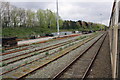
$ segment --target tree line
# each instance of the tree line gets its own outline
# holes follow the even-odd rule
[[[65,20],[63,23],[62,27],[60,28],[63,29],[71,30],[72,29],[82,31],[92,31],[90,30],[95,31],[102,29],[100,28],[102,27],[103,29],[105,25],[103,25],[91,22],[88,22],[80,20],[77,21]]]
[[[51,11],[52,10],[47,9],[45,10],[39,9],[35,11],[30,9],[26,9],[15,7],[17,6],[12,5],[8,2],[0,2],[0,27],[1,25],[0,29],[2,26],[2,36],[7,37],[14,36],[27,37],[27,36],[32,34],[36,35],[38,34],[42,35],[42,34],[55,32],[57,31],[56,22],[56,13]],[[86,30],[84,31],[96,30],[100,30],[101,25],[99,24],[94,23],[90,22],[80,21],[82,20],[76,21],[66,20],[62,20],[60,16],[59,17],[60,31],[65,30],[77,30],[81,31]]]
[[[40,9],[36,11],[35,11],[28,9],[17,8],[17,7],[12,5],[8,2],[0,2],[0,18],[1,24],[3,28],[12,27],[36,27],[45,28],[49,28],[53,29],[56,28],[56,13],[51,11],[52,10],[47,10],[49,9],[45,10]],[[60,22],[62,22],[62,20],[59,16]],[[61,23],[60,25],[62,25]]]

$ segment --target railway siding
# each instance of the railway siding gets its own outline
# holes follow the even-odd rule
[[[28,64],[28,63],[34,62],[34,61],[39,60],[40,58],[38,58],[36,59],[35,57],[33,58],[32,56],[33,59],[30,58],[28,58],[30,61],[21,60],[20,62],[17,62],[17,64],[15,65],[15,63],[13,65],[10,64],[10,65],[1,69],[3,70],[3,73],[5,73],[6,71],[11,71],[11,69],[15,69],[25,65],[26,63]],[[76,41],[72,43],[75,43],[80,41]],[[77,40],[80,40],[78,39],[79,37],[77,38]],[[19,67],[16,67],[16,66],[19,66]],[[32,61],[30,62],[30,61]],[[24,63],[24,62],[26,62]],[[76,39],[76,38],[75,38]],[[68,47],[68,46],[67,46]],[[58,50],[59,51],[59,50]],[[36,53],[35,54],[36,54]],[[38,53],[37,53],[38,54]],[[37,57],[37,56],[36,56]],[[41,56],[42,57],[42,56]],[[34,58],[35,58],[35,59]],[[9,61],[9,60],[8,60]],[[21,63],[20,62],[21,62]],[[20,63],[20,64],[19,63]]]
[[[27,52],[31,52],[35,50],[41,49],[47,47],[57,44],[58,44],[68,41],[75,39],[77,39],[81,36],[76,36],[78,37],[68,38],[61,40],[57,40],[55,41],[42,44],[38,44],[32,45],[27,46],[28,49],[26,50],[22,50],[20,49],[20,52],[18,48],[18,52],[13,53],[15,52],[11,53],[11,50],[10,52],[11,54],[6,55],[2,55],[3,58],[1,59],[5,59],[10,57],[11,56],[19,55]],[[82,35],[81,37],[88,36],[86,35]],[[27,47],[26,46],[24,47],[23,48],[23,49]],[[21,48],[22,48],[23,47],[19,47]],[[90,35],[92,35],[91,33]],[[5,54],[4,52],[3,54]],[[13,51],[14,51],[14,50],[13,49]],[[8,52],[7,51],[7,53],[8,53]]]
[[[79,47],[76,49],[70,52],[68,53],[70,54],[67,54],[59,59],[58,59],[55,61],[40,69],[36,71],[32,74],[30,74],[24,78],[50,78],[54,77],[52,76],[56,74],[68,64],[75,58],[79,55],[81,54],[79,53],[85,50],[83,49],[85,49],[91,44],[99,38],[101,36],[99,36],[97,37],[93,40],[92,40],[89,42],[85,44],[80,47]]]
[[[14,65],[15,68],[16,66],[20,66],[22,63],[22,65],[26,63],[31,63],[29,62],[35,61],[39,59],[41,59],[47,56],[46,54],[47,52],[42,53],[40,54],[41,51],[37,52],[37,56],[36,53],[32,53],[34,55],[35,54],[35,56],[30,57],[28,56],[28,58],[23,57],[26,58],[24,60],[20,60],[20,62],[17,62],[16,65],[15,67],[15,63],[13,65],[11,64],[8,66],[3,68],[3,69],[5,73],[8,69],[9,68],[12,66]],[[59,47],[51,50],[50,52],[49,50],[48,56],[51,55],[55,54],[57,52],[61,51],[61,50],[73,45],[77,43],[82,41],[83,40],[80,40],[76,41],[72,43],[70,43],[66,45],[62,44],[63,45],[65,45],[61,47],[61,45],[59,49]],[[23,55],[23,56],[27,56],[28,55]],[[9,62],[8,63],[12,60],[8,60]],[[31,54],[27,54],[30,55],[31,56]],[[12,59],[13,61],[15,60],[13,59]],[[18,57],[17,59],[19,60]],[[21,58],[21,57],[20,56],[20,58]],[[6,62],[6,64],[7,64],[7,63]],[[6,71],[6,69],[7,69],[7,70]]]
[[[49,56],[49,58],[48,58],[44,61],[40,62],[42,61],[37,61],[31,64],[26,66],[27,68],[24,67],[22,67],[17,70],[16,69],[14,73],[14,70],[12,73],[11,71],[9,75],[5,75],[8,76],[14,76],[15,78],[15,74],[17,78],[21,77],[21,75],[17,76],[19,75],[16,74],[19,74],[19,70],[20,72],[21,70],[20,75],[22,71],[23,74],[22,75],[25,75],[33,71],[34,70],[38,69],[38,68],[42,67],[48,63],[52,62],[53,60],[58,58],[66,54],[70,51],[71,51],[85,43],[85,42],[91,40],[89,39],[85,41],[81,44],[81,41],[79,45],[79,43],[72,46],[63,50],[58,54],[56,54],[53,56]],[[36,65],[34,69],[31,69],[31,67],[30,69],[31,65]],[[29,67],[29,70],[27,69]],[[39,65],[37,65],[38,63]],[[92,38],[91,37],[91,39],[92,39]],[[42,65],[40,65],[40,64],[41,64]]]

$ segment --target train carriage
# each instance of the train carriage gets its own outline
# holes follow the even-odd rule
[[[110,25],[109,23],[110,28],[109,32],[110,42],[110,50],[111,56],[112,70],[113,76],[112,74],[113,78],[120,78],[120,0],[115,0],[113,5],[112,12],[110,19]]]

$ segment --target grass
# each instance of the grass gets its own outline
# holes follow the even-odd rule
[[[56,32],[56,30],[54,29],[44,29],[37,27],[28,28],[24,27],[18,27],[14,28],[3,28],[2,31],[2,36],[9,37],[13,37],[14,36],[20,38],[29,38],[30,36],[31,35],[44,35],[46,33]],[[44,34],[43,34],[43,33],[44,33]]]
[[[0,80],[2,80],[2,76],[0,76]]]
[[[0,67],[2,67],[2,63],[0,63]]]
[[[2,53],[4,53],[6,51],[2,49]]]
[[[49,52],[46,52],[45,54],[46,56],[49,55]]]
[[[67,48],[67,45],[64,47]]]
[[[6,66],[8,64],[1,62],[0,65],[0,67]]]
[[[70,44],[68,44],[68,47],[72,45]]]
[[[3,52],[3,49],[0,49],[0,52]]]
[[[10,27],[6,28],[2,28],[2,36],[9,37],[15,37],[28,39],[30,36],[31,35],[39,35],[44,36],[46,32],[47,33],[52,33],[58,31],[56,29],[52,29],[37,27],[17,27],[11,28],[13,27]],[[77,30],[78,32],[78,29],[60,29],[61,32],[66,31],[73,31]],[[82,30],[83,30],[83,29],[82,28]]]
[[[71,42],[70,46],[74,45],[72,44]]]
[[[23,62],[26,64],[29,62],[27,61]]]
[[[60,50],[64,49],[62,48],[62,47],[58,49]]]
[[[34,53],[34,55],[38,55],[40,53]]]
[[[75,40],[80,40],[86,38],[88,36],[82,36],[77,39]]]

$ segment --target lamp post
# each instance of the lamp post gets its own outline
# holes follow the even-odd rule
[[[56,17],[57,21],[57,34],[59,37],[60,32],[59,34],[59,19],[58,6],[58,0],[56,0],[57,13]]]

